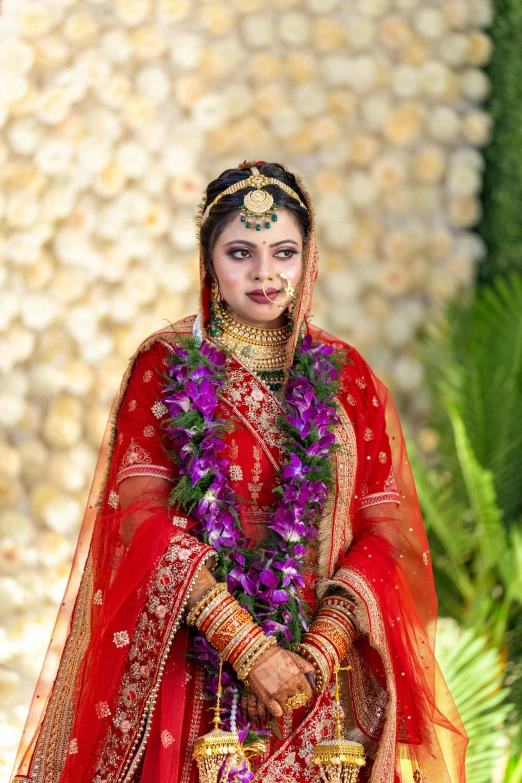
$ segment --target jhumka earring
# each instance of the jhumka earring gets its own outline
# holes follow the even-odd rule
[[[214,709],[213,728],[210,732],[196,739],[193,753],[193,757],[197,762],[200,783],[227,783],[232,766],[240,767],[246,761],[237,732],[232,731],[228,732],[218,727],[220,722],[222,687],[221,681],[222,667],[222,661],[220,661],[219,669],[217,699]]]
[[[262,287],[263,292],[265,296],[270,302],[278,305],[281,310],[283,309],[283,304],[281,304],[287,297],[291,297],[293,299],[295,296],[295,290],[291,282],[288,277],[285,273],[275,273],[279,276],[285,281],[285,287],[283,291],[283,297],[278,302],[277,297],[273,300],[269,298],[265,290],[265,280],[263,280]]]
[[[337,666],[335,670],[335,681],[336,737],[332,740],[323,740],[314,747],[314,755],[311,762],[319,767],[320,780],[326,783],[357,783],[359,769],[366,764],[363,745],[345,739],[342,734],[341,717],[341,708],[339,696],[339,683],[338,674],[339,670],[348,670],[352,667],[342,667]]]

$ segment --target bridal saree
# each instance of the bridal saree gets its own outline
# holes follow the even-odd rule
[[[198,332],[210,341],[204,330],[208,317],[210,278],[201,262],[201,310],[197,319],[189,317],[148,337],[131,358],[110,413],[66,591],[31,707],[16,763],[14,781],[38,783],[197,783],[197,770],[192,754],[195,739],[210,728],[212,702],[204,687],[204,670],[199,660],[188,656],[192,634],[184,623],[187,600],[201,567],[215,564],[215,551],[191,533],[196,521],[167,502],[177,468],[169,458],[162,423],[168,411],[162,401],[162,387],[172,351],[183,336]],[[356,603],[358,632],[341,675],[341,699],[345,737],[364,743],[368,761],[359,780],[380,783],[415,780],[436,783],[463,783],[466,735],[433,653],[437,610],[429,550],[399,418],[389,392],[354,348],[309,324],[308,318],[318,259],[313,226],[306,241],[304,273],[292,315],[293,331],[288,347],[290,361],[298,338],[305,333],[338,349],[342,362],[335,449],[335,486],[319,524],[317,541],[310,543],[301,594],[313,611],[325,593],[339,587]],[[285,458],[277,420],[282,408],[279,399],[233,355],[228,361],[228,382],[220,402],[219,415],[229,422],[225,442],[230,481],[239,503],[242,528],[252,544],[262,541],[274,496],[275,474]],[[282,717],[264,752],[251,760],[256,781],[308,783],[317,777],[311,762],[315,743],[334,735],[332,682],[310,704]]]

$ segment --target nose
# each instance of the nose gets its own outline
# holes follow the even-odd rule
[[[278,259],[273,257],[271,249],[267,245],[261,247],[256,254],[256,258],[255,262],[252,266],[252,273],[255,281],[260,281],[265,280],[273,282],[276,282],[278,269],[279,268]]]

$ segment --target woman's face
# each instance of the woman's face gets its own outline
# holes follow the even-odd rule
[[[231,314],[241,321],[249,325],[268,328],[277,327],[285,322],[284,312],[292,298],[282,296],[287,282],[278,275],[284,272],[295,289],[301,277],[303,262],[303,244],[300,230],[291,212],[283,207],[277,211],[278,220],[271,223],[270,230],[262,227],[260,231],[255,231],[255,224],[249,229],[240,221],[240,211],[219,236],[213,251],[213,263],[222,296]],[[262,294],[263,280],[266,293],[271,300],[276,300],[283,305],[283,309],[270,301]]]

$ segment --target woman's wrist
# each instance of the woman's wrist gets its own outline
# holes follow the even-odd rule
[[[222,660],[230,663],[236,672],[239,679],[245,680],[252,667],[267,649],[277,642],[275,637],[267,637],[246,609],[230,594],[226,583],[217,583],[207,592],[191,610],[187,617],[187,625],[194,625],[219,652]]]

